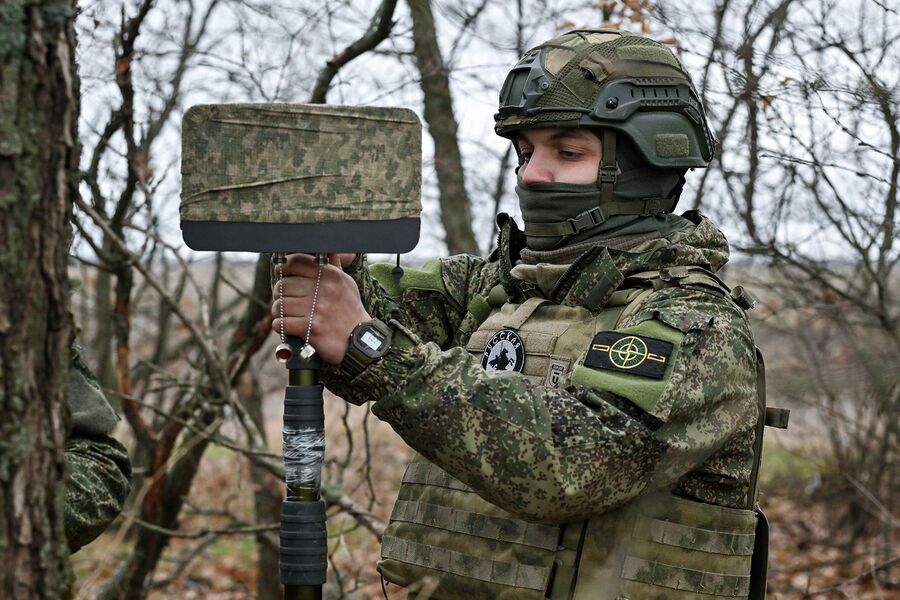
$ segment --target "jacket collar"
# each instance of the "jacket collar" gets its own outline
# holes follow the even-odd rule
[[[629,274],[663,269],[674,266],[700,266],[715,272],[728,260],[728,244],[723,234],[704,216],[697,211],[688,211],[681,216],[692,225],[677,230],[658,238],[649,240],[627,251],[615,249],[599,244],[590,247],[573,262],[560,278],[556,286],[548,296],[551,301],[565,306],[585,306],[592,310],[602,307]],[[542,293],[533,283],[513,277],[510,272],[525,245],[525,237],[509,214],[502,213],[496,218],[499,228],[498,247],[490,259],[499,261],[503,286],[510,298],[518,302]]]

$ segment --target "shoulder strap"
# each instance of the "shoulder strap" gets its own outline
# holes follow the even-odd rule
[[[757,300],[747,289],[740,285],[732,288],[711,271],[698,266],[674,266],[655,271],[647,271],[629,275],[625,282],[632,280],[647,285],[652,285],[654,289],[659,289],[676,286],[684,287],[699,286],[716,289],[728,297],[744,310],[749,310],[755,306]]]

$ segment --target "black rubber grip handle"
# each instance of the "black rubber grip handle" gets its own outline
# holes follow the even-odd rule
[[[290,385],[286,387],[284,406],[284,424],[293,428],[324,428],[323,387],[320,383],[315,385]]]
[[[322,500],[301,502],[285,500],[282,506],[280,537],[280,559],[281,581],[284,585],[320,585],[326,583],[327,561],[327,534],[325,522],[325,504]]]

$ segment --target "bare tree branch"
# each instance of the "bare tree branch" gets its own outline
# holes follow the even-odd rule
[[[341,52],[330,59],[320,73],[310,96],[310,103],[325,103],[328,90],[334,77],[343,66],[364,53],[372,50],[390,35],[393,14],[395,9],[397,0],[383,0],[364,35]]]

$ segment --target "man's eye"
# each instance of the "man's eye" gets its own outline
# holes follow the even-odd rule
[[[523,164],[528,162],[532,156],[532,152],[521,151],[520,153]]]

